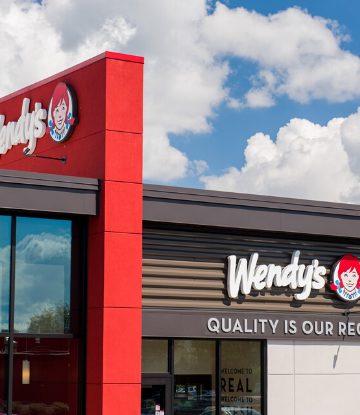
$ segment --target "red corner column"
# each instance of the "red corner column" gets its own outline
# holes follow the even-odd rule
[[[102,182],[101,213],[100,217],[90,219],[89,228],[88,297],[87,385],[87,415],[110,414],[140,414],[141,391],[141,289],[142,267],[142,164],[143,99],[143,65],[139,62],[120,61],[113,58],[106,59],[106,94],[104,179]]]

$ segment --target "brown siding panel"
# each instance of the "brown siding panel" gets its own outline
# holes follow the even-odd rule
[[[182,228],[160,227],[145,224],[143,234],[143,308],[212,309],[233,311],[240,310],[262,310],[286,312],[343,313],[345,309],[360,312],[360,306],[355,303],[345,303],[339,300],[334,293],[330,291],[327,285],[321,290],[313,290],[309,298],[302,302],[293,299],[294,292],[301,292],[301,289],[291,291],[287,288],[273,288],[259,292],[253,291],[247,296],[241,295],[235,300],[231,300],[227,297],[226,286],[227,256],[236,255],[238,259],[243,257],[248,259],[253,252],[259,252],[259,264],[274,264],[285,266],[289,263],[294,250],[301,250],[300,263],[307,265],[314,259],[318,259],[321,265],[325,266],[329,272],[333,264],[344,254],[351,254],[360,257],[360,247],[355,240],[335,239],[321,240],[310,237],[306,239],[281,237],[277,234],[265,237],[259,234],[247,235],[231,231],[215,232],[210,228]]]

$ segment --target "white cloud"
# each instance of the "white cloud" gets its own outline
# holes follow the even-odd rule
[[[144,130],[144,134],[147,138],[144,142],[144,170],[147,178],[163,183],[170,182],[180,177],[184,177],[187,172],[189,161],[185,154],[171,146],[165,130],[161,128],[152,127],[148,127]]]
[[[319,17],[314,17],[299,8],[292,8],[267,16],[243,8],[231,9],[218,2],[214,13],[204,21],[203,29],[204,35],[213,53],[225,56],[232,55],[252,61],[258,65],[258,73],[252,77],[253,87],[245,97],[245,102],[249,107],[262,105],[268,106],[274,103],[274,96],[285,95],[294,100],[304,103],[314,99],[323,99],[341,102],[360,96],[360,58],[341,48],[341,43],[350,39],[342,34],[336,22]]]
[[[338,202],[345,202],[360,203],[360,191],[359,187],[360,173],[359,163],[360,149],[359,139],[360,135],[360,111],[345,118],[334,118],[324,127],[303,119],[293,119],[285,126],[279,129],[275,142],[271,141],[270,136],[259,132],[249,139],[245,150],[246,164],[240,169],[231,166],[224,174],[218,176],[214,175],[204,176],[200,179],[208,189],[291,197]]]
[[[274,105],[275,101],[272,96],[271,92],[267,86],[257,89],[252,89],[246,93],[245,97],[247,105],[248,106],[253,108],[262,107],[270,107]]]
[[[245,105],[238,99],[234,99],[236,98],[229,97],[228,100],[227,105],[229,108],[236,109],[241,109],[245,107]]]
[[[40,234],[27,234],[17,245],[17,257],[24,263],[30,261],[34,263],[38,263],[42,262],[51,264],[60,262],[61,263],[66,263],[70,261],[71,247],[71,239],[70,235],[62,236],[44,232]]]
[[[124,45],[136,34],[136,28],[131,26],[131,24],[127,23],[124,18],[118,16],[113,18],[107,18],[99,31],[89,34],[85,39],[83,44],[78,48],[83,55],[89,55],[95,50],[100,51],[104,48],[109,49],[116,48],[120,45]]]
[[[301,9],[293,8],[267,16],[240,8],[232,9],[218,2],[214,12],[209,12],[207,0],[122,0],[107,0],[105,8],[102,2],[91,0],[43,0],[41,5],[33,0],[0,0],[0,73],[0,95],[4,95],[62,70],[106,50],[145,56],[144,111],[144,179],[170,182],[200,171],[186,155],[171,145],[169,134],[212,132],[211,122],[220,103],[226,103],[229,108],[238,109],[245,107],[268,107],[274,105],[278,96],[284,95],[303,103],[313,99],[326,99],[330,101],[343,101],[360,96],[360,59],[340,46],[346,39],[335,22],[310,15]],[[236,96],[226,82],[231,69],[227,60],[232,55],[255,63],[257,68],[250,80],[251,88],[242,96]],[[351,146],[351,139],[347,139],[347,145]]]
[[[360,113],[360,109],[358,109],[357,113],[351,115],[343,122],[341,126],[341,130],[342,142],[345,150],[348,156],[350,165],[353,172],[359,176],[360,176]]]
[[[191,162],[191,168],[193,172],[193,175],[200,175],[204,173],[204,171],[208,170],[209,168],[208,164],[205,161],[201,160],[195,160]]]

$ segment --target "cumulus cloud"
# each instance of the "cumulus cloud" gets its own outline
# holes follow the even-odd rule
[[[245,107],[243,103],[238,99],[232,98],[234,97],[229,97],[228,99],[227,106],[230,108],[237,109],[241,109]]]
[[[201,160],[194,160],[192,163],[192,168],[194,172],[194,175],[199,175],[203,173],[205,173],[203,172],[209,169],[209,168],[208,164],[205,161]]]
[[[294,100],[303,103],[308,102],[313,99],[325,99],[332,102],[342,102],[360,96],[360,58],[341,48],[342,43],[350,39],[342,33],[337,22],[319,17],[313,17],[305,11],[295,7],[267,16],[241,8],[231,9],[218,1],[214,13],[205,19],[203,27],[203,34],[214,54],[231,55],[252,61],[258,65],[258,71],[251,79],[253,86],[244,98],[244,104],[251,107],[274,105],[274,97],[285,95]]]
[[[170,144],[169,133],[207,133],[212,131],[211,119],[216,116],[218,106],[224,102],[229,108],[240,110],[245,107],[268,107],[275,104],[277,97],[284,95],[299,102],[321,99],[341,102],[360,96],[360,61],[358,57],[343,49],[341,45],[349,39],[342,34],[336,22],[313,16],[298,8],[292,8],[267,16],[241,8],[231,9],[218,1],[213,12],[209,8],[208,0],[154,0],[150,2],[142,0],[107,0],[105,8],[101,2],[82,0],[44,0],[40,3],[34,0],[2,0],[0,4],[0,72],[0,95],[4,95],[69,67],[106,50],[145,56],[144,113],[144,179],[169,182],[201,171],[193,167],[195,162]],[[248,91],[242,96],[236,96],[227,83],[233,62],[228,59],[234,56],[255,63],[256,69],[252,77],[244,82],[250,82]]]
[[[359,161],[360,151],[359,137],[360,133],[360,109],[356,114],[352,114],[347,118],[337,118],[330,120],[326,126],[322,126],[303,119],[293,119],[285,126],[279,129],[275,142],[271,140],[270,136],[262,133],[257,133],[248,140],[245,152],[246,163],[242,168],[231,167],[220,176],[212,175],[202,176],[201,180],[207,189],[232,191],[330,201],[360,203],[360,191],[359,187],[360,173]]]
[[[162,182],[170,182],[180,177],[184,177],[187,172],[189,161],[185,154],[170,145],[170,142],[164,129],[148,126],[146,132],[148,139],[144,140],[144,169],[146,177],[157,179]]]
[[[246,93],[245,98],[247,106],[254,108],[261,107],[270,107],[274,105],[275,101],[273,97],[270,89],[266,86],[264,86],[264,87],[256,89],[252,89]]]

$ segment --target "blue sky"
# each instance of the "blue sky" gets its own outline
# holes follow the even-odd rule
[[[304,118],[317,124],[326,125],[330,119],[338,117],[346,117],[355,112],[360,105],[360,99],[354,99],[341,103],[335,103],[322,99],[302,104],[285,97],[277,100],[276,106],[268,108],[248,108],[241,110],[231,110],[224,104],[219,106],[216,117],[212,119],[213,129],[210,133],[200,134],[192,134],[170,135],[172,144],[179,149],[187,154],[191,160],[203,158],[207,161],[212,174],[220,174],[224,169],[235,165],[240,167],[245,163],[244,151],[247,139],[259,131],[269,135],[274,140],[279,129],[293,118]],[[237,0],[222,2],[231,8],[242,7],[265,15],[273,14],[294,6],[307,10],[309,14],[335,20],[339,23],[343,33],[350,35],[351,39],[344,47],[354,54],[360,56],[360,28],[359,24],[360,8],[360,3],[353,0],[338,1],[332,0],[303,1],[299,2],[279,1],[244,1]],[[249,87],[249,77],[253,75],[256,64],[245,60],[234,58],[229,60],[234,72],[229,78],[228,84],[240,92],[245,92]],[[199,188],[199,183],[197,177],[187,177],[176,182],[179,186]]]
[[[106,0],[106,8],[101,1],[75,0],[1,0],[0,5],[0,96],[47,77],[107,50],[145,57],[144,76],[144,182],[189,187],[360,204],[360,111],[360,35],[358,21],[360,6],[355,0],[322,0],[293,3],[287,1],[193,0]]]

